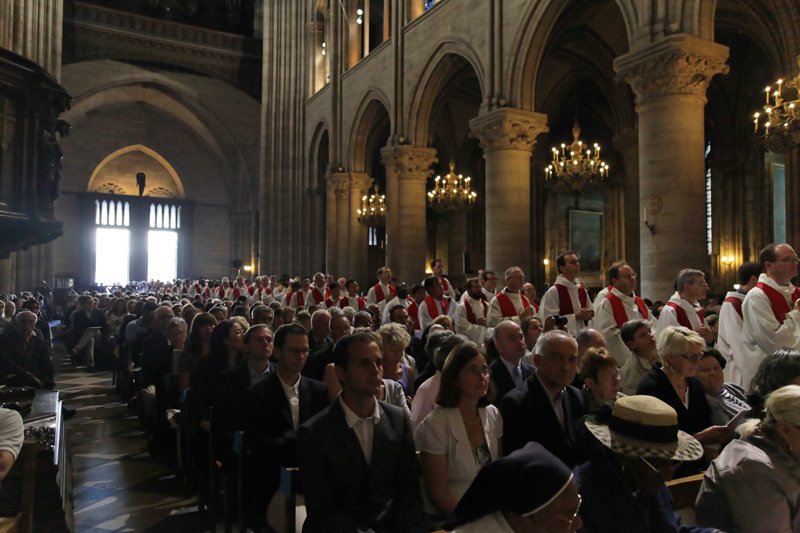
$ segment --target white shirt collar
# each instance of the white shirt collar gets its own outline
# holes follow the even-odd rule
[[[372,415],[364,418],[360,417],[347,406],[340,393],[338,400],[343,410],[348,427],[352,429],[355,424],[362,420],[370,420],[376,425],[380,420],[380,411],[377,399],[374,403],[374,409]]]

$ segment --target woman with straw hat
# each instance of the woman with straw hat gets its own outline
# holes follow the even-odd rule
[[[678,418],[674,409],[656,397],[641,395],[622,397],[617,400],[610,416],[594,416],[587,419],[584,424],[603,446],[594,449],[588,462],[576,468],[574,473],[583,501],[581,515],[584,525],[582,531],[615,533],[712,532],[717,530],[683,526],[672,508],[672,500],[664,483],[671,479],[681,462],[696,460],[703,455],[703,447],[694,437],[678,429]]]

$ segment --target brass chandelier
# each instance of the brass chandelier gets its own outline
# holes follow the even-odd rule
[[[608,175],[610,167],[600,158],[600,146],[595,142],[591,148],[580,140],[580,128],[577,121],[572,129],[573,141],[569,146],[562,142],[560,148],[552,147],[553,160],[545,169],[546,182],[554,191],[576,195],[595,190]]]
[[[434,179],[434,188],[427,193],[429,205],[436,211],[445,212],[455,212],[467,210],[474,205],[478,194],[471,189],[471,178],[459,174],[455,175],[455,163],[451,161],[449,166],[450,170],[449,174],[442,177],[437,175]]]
[[[762,130],[761,137],[767,150],[774,153],[785,153],[800,145],[800,72],[796,77],[787,81],[781,79],[777,80],[774,87],[765,87],[765,103],[763,107],[763,114],[759,112],[754,113],[754,129],[757,134]],[[790,98],[787,89],[794,93],[795,98]],[[797,60],[800,68],[800,55]]]
[[[377,184],[373,183],[371,188],[361,199],[361,207],[357,209],[358,221],[362,224],[369,226],[385,226],[386,220],[386,214],[385,195],[380,195]]]

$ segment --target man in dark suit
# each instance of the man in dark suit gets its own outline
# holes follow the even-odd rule
[[[280,326],[275,333],[273,356],[277,362],[276,371],[260,382],[248,389],[246,393],[245,410],[246,446],[252,458],[250,471],[256,474],[248,478],[258,480],[252,487],[250,508],[255,516],[264,517],[269,502],[279,486],[281,467],[297,467],[296,428],[329,405],[327,386],[321,382],[299,375],[309,355],[309,343],[304,328],[296,323]]]
[[[422,522],[419,471],[410,423],[401,409],[376,400],[382,383],[382,360],[381,349],[371,334],[359,332],[342,338],[336,345],[333,353],[336,372],[343,388],[340,398],[298,429],[299,462],[305,491],[307,517],[303,532],[348,533],[359,531],[425,532]]]
[[[232,460],[232,437],[234,431],[245,429],[245,412],[246,390],[275,373],[275,364],[269,360],[273,350],[273,333],[266,325],[256,325],[248,328],[244,338],[247,355],[244,361],[220,374],[216,381],[214,393],[214,407],[212,429],[217,445],[215,451],[218,458],[222,460],[224,466]]]
[[[330,340],[320,351],[312,351],[302,371],[302,375],[318,381],[323,381],[325,368],[328,364],[333,362],[332,354],[335,343],[344,336],[350,333],[350,321],[338,308],[332,308],[327,311],[331,315],[330,324]]]
[[[495,347],[499,357],[489,365],[491,379],[495,390],[495,405],[499,404],[503,397],[511,390],[523,384],[528,378],[534,374],[534,367],[528,363],[522,361],[526,348],[524,335],[519,325],[510,320],[503,320],[493,329],[492,336]]]
[[[503,450],[506,455],[532,441],[537,441],[571,468],[583,460],[586,456],[581,440],[576,433],[575,421],[584,415],[584,406],[580,391],[570,385],[576,372],[577,358],[577,343],[571,335],[558,329],[541,335],[535,348],[534,360],[537,370],[522,386],[512,390],[501,401],[499,407],[504,422]]]

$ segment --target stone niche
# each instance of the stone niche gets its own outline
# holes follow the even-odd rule
[[[69,125],[58,117],[68,106],[71,99],[63,87],[40,66],[10,51],[0,48],[0,259],[8,258],[11,252],[52,241],[63,233],[62,223],[54,218],[54,201],[58,197],[63,154],[59,139],[68,133]]]

